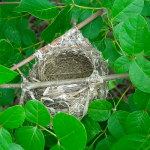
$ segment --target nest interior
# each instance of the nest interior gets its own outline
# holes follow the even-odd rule
[[[57,81],[64,80],[82,78],[97,78],[97,76],[101,76],[107,74],[108,71],[107,66],[107,62],[103,58],[100,52],[93,48],[89,41],[83,37],[80,31],[76,30],[73,34],[69,32],[65,34],[65,38],[60,42],[49,50],[46,54],[43,54],[42,59],[39,59],[35,64],[33,68],[30,72],[28,78],[29,82],[53,81]],[[100,84],[90,84],[87,79],[87,82],[81,82],[77,84],[64,85],[54,86],[51,87],[34,89],[33,91],[35,98],[41,101],[48,109],[53,117],[56,113],[63,112],[73,115],[80,120],[86,114],[88,107],[89,103],[94,100],[99,98],[104,99],[106,98],[108,90],[108,82],[104,82]],[[26,96],[26,100],[30,100],[29,95]]]

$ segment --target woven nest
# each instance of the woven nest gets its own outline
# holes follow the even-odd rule
[[[93,47],[88,40],[83,37],[79,30],[69,30],[66,34],[62,36],[62,40],[58,43],[50,48],[49,52],[42,54],[37,52],[38,59],[33,68],[30,72],[27,79],[31,82],[54,81],[58,81],[74,79],[80,79],[81,82],[75,84],[73,83],[65,85],[58,85],[45,88],[40,88],[32,90],[34,94],[35,98],[42,102],[48,109],[51,115],[53,117],[56,113],[63,112],[73,115],[80,120],[87,112],[88,106],[90,102],[96,99],[105,99],[107,95],[108,89],[108,82],[98,83],[100,84],[94,83],[90,83],[90,78],[96,79],[101,79],[100,76],[106,75],[108,71],[107,66],[107,62],[103,58],[100,52]],[[82,78],[87,80],[83,82],[81,80]],[[25,98],[30,100],[29,95]]]

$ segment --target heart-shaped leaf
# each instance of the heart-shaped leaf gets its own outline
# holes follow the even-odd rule
[[[49,125],[50,123],[51,117],[45,105],[39,101],[37,100],[31,100],[27,102],[24,108],[25,109],[26,119],[27,120],[30,122],[38,124],[44,127]]]
[[[82,120],[82,122],[84,125],[86,129],[87,135],[87,142],[91,141],[95,136],[99,134],[102,130],[99,124],[97,124],[99,123],[95,121],[91,118],[87,116],[85,116]]]
[[[61,143],[63,147],[67,150],[76,150],[83,149],[85,147],[87,139],[86,136],[86,131],[82,123],[73,116],[63,113],[59,113],[55,115],[53,119],[53,127],[54,131]]]
[[[11,148],[8,150],[24,150],[20,145],[13,143],[12,142]]]
[[[18,143],[26,150],[43,150],[44,148],[44,137],[41,131],[36,127],[29,126],[25,126],[23,127],[22,127],[18,130],[16,134],[17,140]]]
[[[1,115],[0,113],[0,124],[5,127],[11,129],[18,128],[24,121],[25,117],[25,113],[23,107],[20,105],[15,105],[17,106],[10,107],[5,110]]]
[[[110,117],[112,108],[113,108],[112,105],[112,104],[105,100],[96,100],[92,102],[89,107],[88,112],[89,116],[96,121],[104,121],[108,119]]]
[[[126,129],[125,124],[127,118],[129,114],[128,112],[122,111],[117,111],[111,115],[108,121],[108,128],[110,132],[116,139],[120,139],[122,137],[126,135],[125,130]]]
[[[0,150],[9,150],[12,144],[12,139],[10,133],[2,127],[0,127]]]

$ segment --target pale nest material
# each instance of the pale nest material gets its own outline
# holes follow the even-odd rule
[[[70,114],[81,120],[85,114],[86,115],[90,102],[96,99],[106,99],[108,91],[108,82],[106,81],[103,82],[102,78],[100,76],[106,75],[108,71],[107,66],[107,61],[104,60],[100,52],[93,47],[87,39],[83,37],[79,30],[75,29],[72,29],[62,36],[62,40],[55,45],[51,46],[50,50],[46,53],[42,53],[37,51],[36,55],[38,59],[29,74],[28,79],[30,82],[53,81],[57,81],[71,79],[83,78],[87,78],[85,82],[81,82],[77,84],[63,85],[55,86],[44,88],[40,88],[32,90],[34,94],[35,98],[42,102],[48,109],[52,117],[56,114],[60,112],[64,112]],[[90,83],[91,77],[95,82],[99,81],[99,83]],[[28,100],[32,99],[27,96]]]

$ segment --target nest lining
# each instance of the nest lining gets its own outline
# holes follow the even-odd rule
[[[63,36],[61,41],[52,47],[46,54],[42,54],[42,57],[39,58],[33,68],[30,72],[28,78],[29,81],[33,82],[38,81],[36,82],[47,81],[57,81],[70,79],[85,78],[97,78],[104,75],[108,73],[107,66],[107,62],[103,58],[100,52],[93,48],[89,41],[83,37],[79,30],[72,31],[72,29]],[[104,99],[106,98],[108,90],[108,82],[104,82],[98,85],[96,84],[90,84],[87,79],[87,82],[82,82],[78,84],[64,85],[55,86],[44,88],[40,88],[33,90],[34,96],[35,94],[36,99],[40,100],[48,109],[53,117],[56,113],[63,112],[73,115],[80,120],[87,112],[88,106],[91,101],[99,98]],[[29,96],[25,97],[28,101]]]

